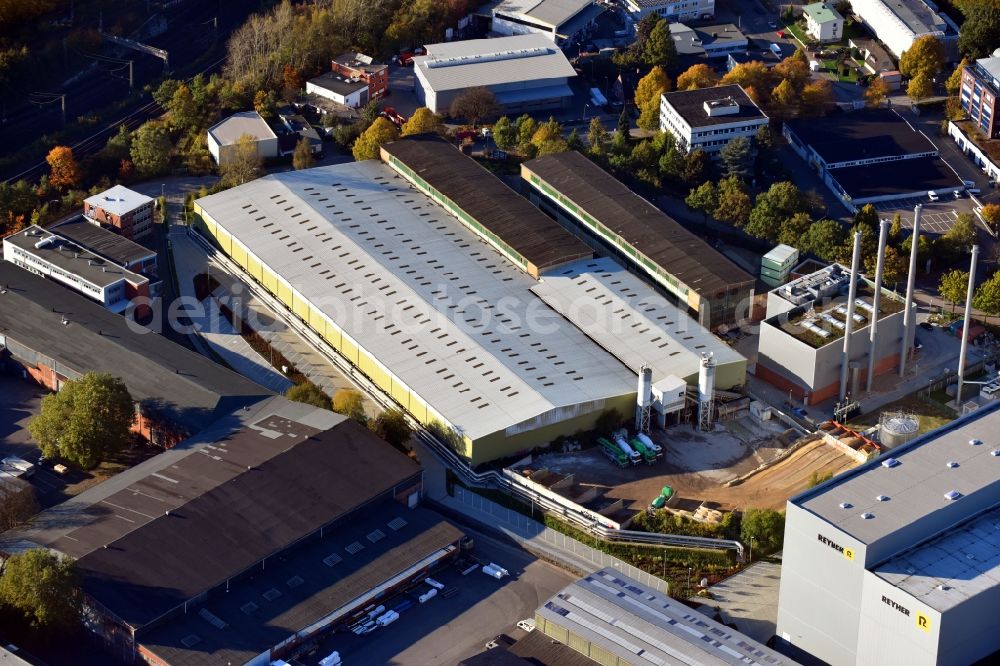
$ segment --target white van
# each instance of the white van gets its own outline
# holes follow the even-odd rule
[[[938,201],[940,197],[933,191],[929,191],[928,190],[927,195],[931,202],[932,201]]]

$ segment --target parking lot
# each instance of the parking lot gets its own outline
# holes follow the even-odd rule
[[[942,235],[951,229],[958,215],[965,212],[972,213],[975,206],[974,202],[965,194],[960,198],[956,199],[952,196],[946,196],[942,195],[938,201],[932,201],[926,196],[873,203],[873,207],[880,213],[880,217],[891,219],[897,212],[901,214],[903,228],[912,229],[914,207],[918,204],[922,204],[921,229],[922,233]]]
[[[575,579],[573,575],[537,558],[513,545],[473,532],[475,543],[474,556],[483,561],[494,561],[509,570],[511,576],[496,580],[476,570],[465,576],[453,565],[431,575],[446,588],[455,587],[459,592],[447,599],[437,596],[422,604],[415,602],[395,623],[360,637],[350,633],[337,633],[324,640],[316,651],[299,661],[312,666],[336,649],[345,663],[411,665],[418,666],[451,665],[482,651],[486,642],[503,632],[517,639],[525,633],[516,627],[518,621],[533,617],[535,609],[544,601]],[[388,609],[394,602],[382,602]]]

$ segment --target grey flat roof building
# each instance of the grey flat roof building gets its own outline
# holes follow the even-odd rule
[[[605,568],[569,585],[536,610],[536,630],[602,663],[654,664],[660,666],[682,663],[709,666],[756,664],[774,666],[797,663],[734,630],[712,620],[678,600],[643,585],[610,568]]]
[[[663,97],[689,125],[693,129],[701,128],[721,124],[729,124],[745,120],[763,119],[767,116],[762,112],[743,90],[741,86],[734,84],[701,89],[664,93]],[[721,115],[709,115],[704,105],[731,99],[739,106],[737,112]]]
[[[891,109],[870,109],[848,114],[835,114],[822,118],[790,120],[785,124],[802,142],[810,146],[825,163],[830,166],[846,162],[929,154],[937,155],[937,148],[928,138]]]
[[[353,80],[340,75],[335,72],[327,72],[319,76],[309,79],[309,83],[344,97],[352,94],[360,90],[367,89],[369,84],[363,80]]]
[[[89,223],[81,216],[51,228],[52,232],[64,237],[79,244],[94,253],[104,258],[126,267],[156,259],[156,252],[120,235],[106,229],[97,224]]]
[[[1000,404],[992,404],[911,441],[788,501],[777,631],[784,641],[829,663],[904,663],[908,664],[971,663],[1000,649],[1000,636],[994,631],[995,609],[1000,602],[1000,531],[1000,443],[995,436],[1000,426]]]

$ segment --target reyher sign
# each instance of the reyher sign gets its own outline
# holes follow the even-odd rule
[[[818,534],[818,540],[822,543],[841,553],[848,559],[854,561],[854,553],[853,549],[844,547],[829,539],[821,534]]]

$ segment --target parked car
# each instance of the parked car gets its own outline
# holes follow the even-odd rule
[[[976,186],[976,184],[974,181],[968,180],[963,179],[963,184],[964,184],[966,188],[972,188]]]
[[[773,20],[768,23],[769,28],[775,29],[779,27],[777,21],[773,21]]]
[[[928,190],[927,195],[930,201],[938,201],[940,197],[939,196],[938,194],[933,191],[929,191]]]
[[[536,623],[533,617],[528,619],[522,620],[517,623],[518,627],[527,632],[533,631],[536,627]]]

